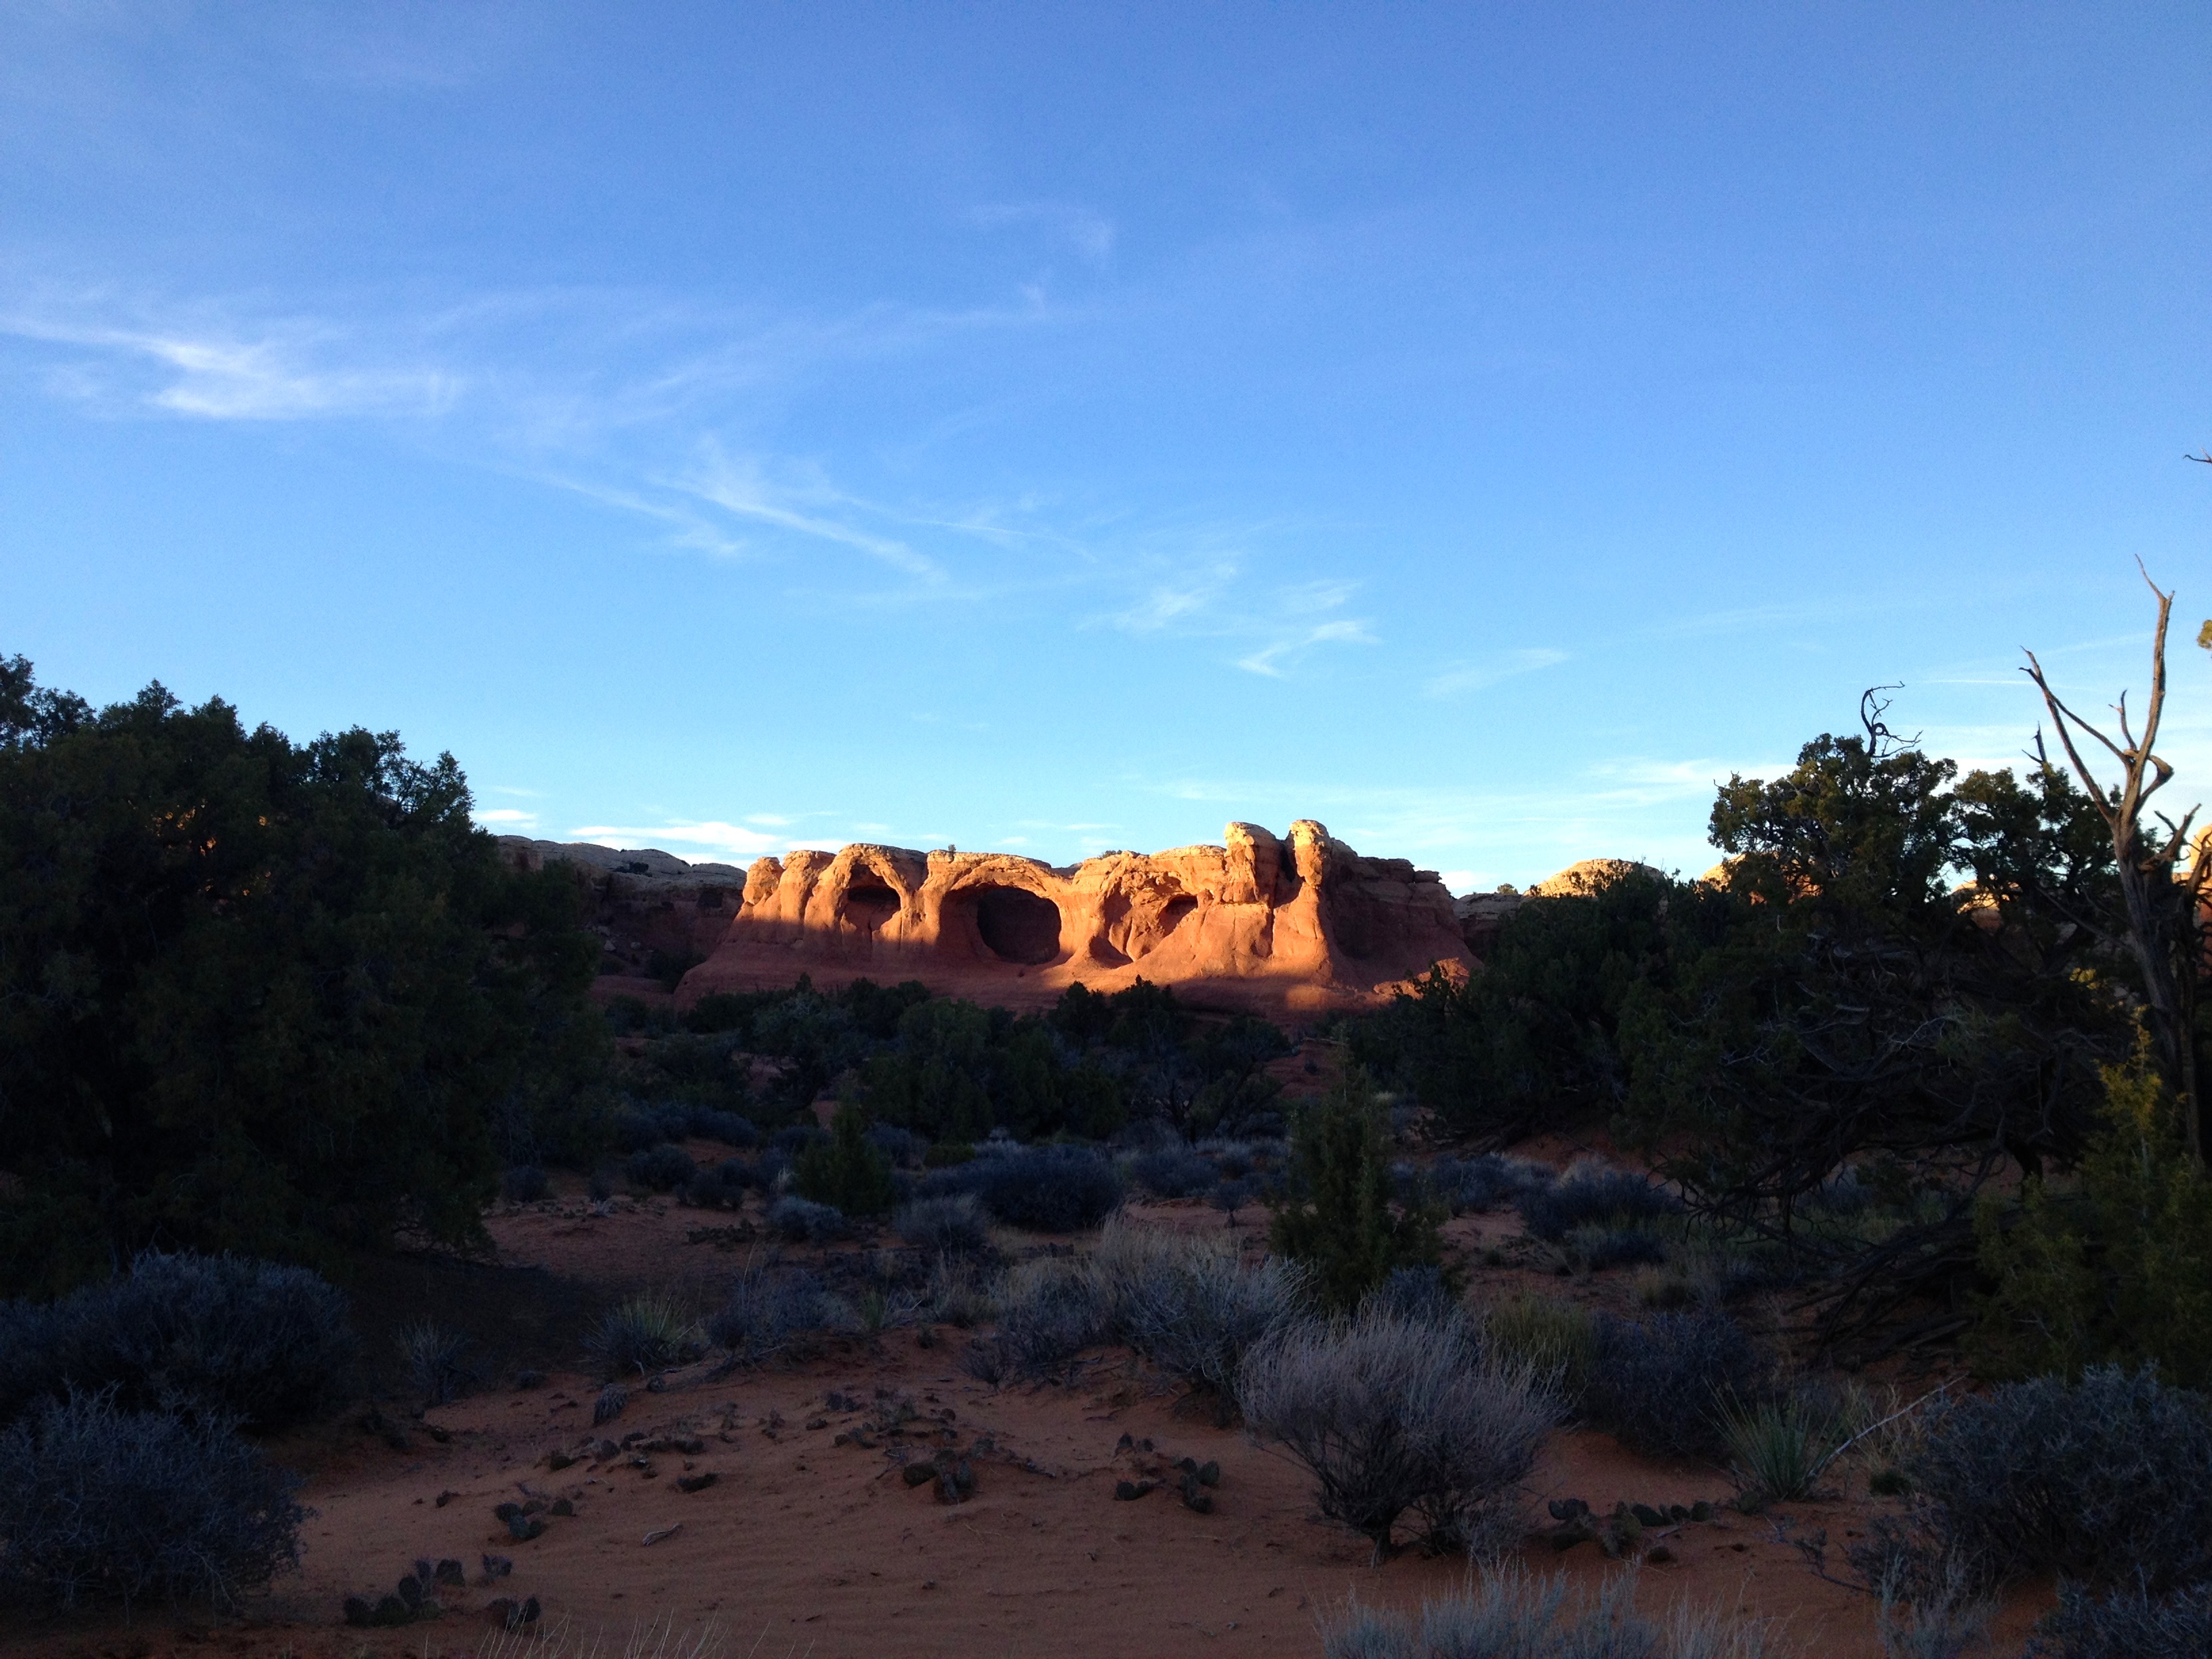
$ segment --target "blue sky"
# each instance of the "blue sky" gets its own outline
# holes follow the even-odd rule
[[[2023,644],[2092,707],[2142,681],[2148,606],[2134,562],[2181,592],[2169,751],[2212,793],[2212,663],[2188,642],[2212,605],[2212,471],[2181,459],[2212,441],[2212,21],[2200,6],[477,6],[0,3],[0,647],[96,699],[158,679],[300,734],[360,722],[459,756],[498,827],[741,860],[800,842],[1007,847],[1052,860],[1218,838],[1224,820],[1319,817],[1351,842],[1486,888],[1603,854],[1699,871],[1714,780],[1784,766],[1807,737],[1850,725],[1863,686],[1902,681],[1892,720],[1970,762],[2014,757],[2037,721]]]

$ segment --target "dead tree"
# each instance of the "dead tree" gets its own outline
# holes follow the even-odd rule
[[[2179,1104],[2187,1146],[2200,1168],[2207,1163],[2206,1126],[2199,1097],[2196,1031],[2197,1000],[2204,962],[2201,905],[2212,856],[2212,842],[2197,847],[2184,869],[2179,860],[2191,850],[2189,830],[2197,809],[2192,807],[2178,823],[2162,813],[2152,814],[2165,829],[2163,840],[2144,830],[2148,800],[2173,776],[2173,768],[2154,751],[2166,691],[2165,647],[2173,595],[2158,589],[2143,573],[2158,602],[2151,692],[2140,738],[2131,730],[2124,692],[2117,706],[2118,743],[2073,711],[2056,694],[2032,650],[2026,670],[2045,699],[2071,765],[2112,836],[2125,924],[2125,942],[2142,974],[2145,1014],[2160,1066]],[[2120,763],[2120,781],[2109,792],[2100,785],[2084,760],[2077,732],[2099,743]]]

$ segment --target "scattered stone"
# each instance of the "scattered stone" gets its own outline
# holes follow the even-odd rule
[[[344,1622],[350,1626],[366,1626],[370,1624],[374,1611],[369,1602],[363,1597],[357,1595],[349,1595],[343,1599],[342,1612]]]
[[[1117,1482],[1113,1494],[1116,1501],[1134,1501],[1147,1496],[1155,1487],[1155,1483],[1150,1480],[1138,1481],[1123,1480]]]
[[[805,1426],[808,1431],[817,1431],[828,1427],[827,1418],[818,1416],[807,1420]]]
[[[714,1471],[703,1471],[696,1474],[680,1477],[675,1483],[680,1492],[693,1493],[704,1490],[716,1483],[718,1476]]]
[[[555,1473],[564,1470],[573,1466],[580,1461],[575,1455],[556,1449],[549,1454],[547,1461],[549,1468]]]
[[[453,1437],[451,1431],[441,1425],[426,1421],[422,1425],[423,1431],[434,1441],[441,1444],[449,1443]]]
[[[486,1553],[482,1556],[484,1583],[511,1575],[514,1564],[510,1558]]]
[[[1199,1466],[1195,1477],[1201,1485],[1209,1487],[1218,1486],[1221,1479],[1222,1472],[1218,1461],[1210,1460]]]
[[[648,1532],[641,1540],[642,1545],[649,1547],[672,1536],[682,1529],[683,1523],[679,1522],[670,1527]]]
[[[432,1576],[437,1583],[454,1588],[465,1587],[465,1571],[462,1562],[456,1559],[447,1558],[437,1561]]]
[[[493,1512],[495,1519],[511,1525],[517,1517],[525,1514],[524,1505],[509,1499],[496,1505]]]
[[[1199,1514],[1210,1514],[1214,1507],[1213,1494],[1200,1483],[1196,1472],[1193,1470],[1185,1474],[1182,1484],[1181,1497],[1186,1507]]]
[[[434,1501],[434,1507],[443,1509],[459,1494],[449,1490],[443,1490],[437,1496]]]
[[[485,1609],[486,1618],[497,1628],[509,1632],[514,1632],[536,1623],[541,1616],[542,1611],[538,1598],[533,1595],[520,1602],[510,1597],[500,1597],[488,1604]]]
[[[556,1500],[549,1506],[548,1513],[555,1516],[571,1517],[576,1513],[573,1501],[566,1497]]]
[[[517,1542],[530,1542],[540,1536],[548,1529],[546,1522],[536,1516],[518,1515],[508,1520],[507,1524],[512,1539]]]
[[[1660,1510],[1648,1504],[1638,1503],[1630,1506],[1630,1512],[1641,1527],[1647,1528],[1656,1528],[1666,1524],[1668,1517]]]
[[[1647,1562],[1663,1565],[1673,1562],[1675,1558],[1670,1547],[1663,1543],[1656,1543],[1644,1553],[1644,1559]]]
[[[1564,1523],[1571,1522],[1590,1512],[1586,1501],[1578,1497],[1548,1501],[1547,1509],[1553,1520]]]
[[[515,1379],[515,1387],[520,1391],[531,1391],[544,1386],[547,1378],[544,1373],[538,1370],[526,1368],[518,1371]]]
[[[1117,1454],[1133,1449],[1134,1443],[1132,1435],[1125,1431],[1116,1443],[1115,1450]]]
[[[1709,1501],[1700,1500],[1689,1506],[1688,1518],[1693,1522],[1711,1522],[1714,1513],[1713,1506]]]
[[[926,1484],[937,1478],[934,1464],[912,1462],[902,1468],[902,1475],[904,1484],[910,1488]]]

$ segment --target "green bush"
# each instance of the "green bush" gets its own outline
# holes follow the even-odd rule
[[[793,1185],[805,1199],[834,1206],[852,1218],[884,1215],[898,1200],[898,1189],[887,1154],[868,1139],[869,1117],[857,1105],[842,1106],[833,1118],[830,1139],[807,1147],[793,1164]]]
[[[1997,1288],[1984,1302],[1972,1349],[1978,1370],[1994,1376],[2021,1376],[2051,1371],[2076,1376],[2093,1364],[2154,1364],[2166,1380],[2193,1388],[2212,1387],[2212,1179],[2189,1157],[2173,1107],[2152,1068],[2146,1040],[2129,1066],[2104,1067],[2108,1118],[2069,1187],[2030,1176],[2016,1204],[1985,1195],[1976,1213],[1980,1261]]]
[[[1297,1198],[1277,1210],[1271,1226],[1271,1247],[1306,1270],[1317,1300],[1327,1308],[1348,1313],[1400,1267],[1435,1265],[1441,1260],[1441,1210],[1417,1195],[1412,1202],[1394,1208],[1387,1137],[1382,1113],[1363,1073],[1347,1071],[1322,1097],[1296,1115],[1291,1128],[1290,1159]]]
[[[598,1084],[608,1053],[605,1024],[586,1000],[599,942],[578,925],[578,888],[565,871],[517,872],[471,820],[471,794],[454,761],[410,762],[396,735],[356,729],[298,744],[266,726],[252,731],[220,700],[188,710],[158,684],[104,711],[33,685],[27,662],[0,659],[0,1053],[9,1169],[24,1182],[27,1200],[0,1206],[0,1288],[51,1291],[156,1243],[313,1261],[412,1229],[451,1244],[477,1240],[503,1162],[533,1157],[532,1125],[558,1119]]]

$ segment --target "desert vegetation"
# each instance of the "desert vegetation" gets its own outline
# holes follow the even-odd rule
[[[504,1639],[541,1616],[504,1549],[545,1546],[627,1491],[713,1505],[744,1484],[737,1447],[871,1459],[921,1502],[988,1505],[1004,1482],[1251,1525],[1253,1492],[1282,1481],[1288,1538],[1391,1585],[1439,1559],[1472,1576],[1332,1604],[1318,1641],[1338,1655],[1751,1655],[1789,1649],[1786,1628],[1678,1597],[1651,1614],[1636,1596],[1758,1526],[1804,1583],[1850,1596],[1869,1652],[1960,1654],[2012,1620],[2014,1650],[2069,1659],[2204,1651],[2212,1579],[2212,1196],[2201,1109],[2202,843],[2154,814],[2159,700],[2112,745],[2118,784],[2085,764],[2098,733],[2051,698],[2063,759],[1967,775],[1893,732],[1871,692],[1853,734],[1815,738],[1781,779],[1731,779],[1711,811],[1722,867],[1697,881],[1634,867],[1511,910],[1473,975],[1436,974],[1366,1012],[1290,1026],[1194,1007],[1145,981],[1019,1012],[867,980],[657,1000],[591,995],[596,951],[573,872],[514,870],[474,825],[460,769],[360,730],[302,744],[160,690],[102,711],[38,684],[19,659],[0,676],[0,1100],[9,1133],[0,1184],[0,1592],[27,1618],[176,1604],[234,1615],[307,1562],[317,1458],[418,1455],[495,1409],[538,1426],[528,1474],[504,1467],[481,1572],[433,1549],[358,1576],[398,1588],[329,1606],[356,1626],[433,1621],[483,1592]],[[1033,1445],[962,1417],[1011,1413]],[[492,1248],[565,1265],[494,1268]]]

